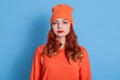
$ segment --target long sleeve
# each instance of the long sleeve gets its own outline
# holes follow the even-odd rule
[[[41,80],[41,69],[42,71],[41,61],[40,56],[41,58],[41,49],[42,48],[38,47],[35,52],[34,57],[32,64],[32,67],[30,76],[30,80]]]
[[[83,52],[84,56],[82,60],[81,61],[80,75],[80,80],[91,80],[91,76],[90,63],[89,59],[88,54],[85,48],[83,48]]]

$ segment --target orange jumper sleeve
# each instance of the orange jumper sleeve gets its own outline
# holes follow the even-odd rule
[[[91,76],[90,63],[89,59],[88,54],[85,48],[83,48],[83,52],[84,56],[82,60],[81,61],[81,65],[79,66],[81,66],[79,74],[80,74],[80,80],[91,80]]]
[[[41,74],[41,69],[42,71],[41,67],[42,68],[40,60],[41,54],[41,50],[39,46],[36,50],[32,64],[32,67],[30,76],[30,80],[41,80],[41,75],[40,77]]]

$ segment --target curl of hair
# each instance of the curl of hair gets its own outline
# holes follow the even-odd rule
[[[78,45],[77,38],[76,34],[75,34],[72,25],[70,28],[70,32],[69,33],[66,37],[65,49],[65,53],[67,54],[65,54],[67,59],[70,64],[71,62],[72,61],[82,61],[80,60],[84,57],[83,56],[80,46]],[[43,54],[44,54],[50,57],[56,55],[57,53],[58,48],[62,47],[61,46],[61,43],[60,42],[56,40],[56,37],[51,28],[48,34],[48,40],[46,46],[44,48]]]

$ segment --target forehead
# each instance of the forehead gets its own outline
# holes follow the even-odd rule
[[[62,18],[58,18],[53,21],[69,21],[66,19]]]

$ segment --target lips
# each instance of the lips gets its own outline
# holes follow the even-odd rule
[[[63,33],[65,31],[61,30],[56,31],[59,33]]]

